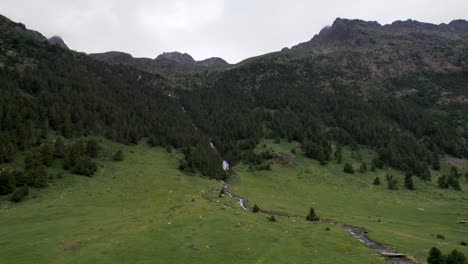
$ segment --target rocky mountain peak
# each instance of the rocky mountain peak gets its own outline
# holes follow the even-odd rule
[[[64,41],[60,36],[56,35],[52,36],[52,37],[48,39],[48,42],[53,45],[57,45],[63,48],[68,49],[69,49],[67,45],[66,45]]]
[[[158,60],[168,60],[176,62],[180,64],[185,65],[195,64],[196,62],[191,55],[187,54],[188,53],[174,52],[164,52],[164,53],[160,55],[155,59]]]

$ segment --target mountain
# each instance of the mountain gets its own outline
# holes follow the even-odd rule
[[[458,72],[468,69],[468,22],[464,20],[455,20],[447,24],[436,25],[412,20],[402,21],[396,21],[391,24],[383,26],[376,22],[368,22],[360,20],[353,20],[337,18],[332,25],[324,28],[309,41],[294,46],[291,50],[313,51],[329,55],[339,61],[340,66],[344,67],[348,65],[357,66],[360,71],[365,70],[369,73],[368,77],[380,79],[390,77],[395,77],[412,72],[421,72],[425,71],[438,72]]]
[[[69,49],[67,45],[65,43],[63,39],[59,36],[55,35],[48,39],[49,43],[54,44],[52,45],[57,45],[63,48],[68,49]]]
[[[430,166],[437,163],[441,155],[468,157],[468,98],[467,43],[466,21],[458,20],[445,25],[434,25],[412,21],[397,22],[383,26],[377,23],[358,20],[337,19],[331,27],[327,27],[309,41],[283,51],[251,58],[235,65],[228,65],[219,57],[197,62],[190,55],[177,52],[164,53],[154,59],[132,57],[129,53],[113,52],[87,55],[60,48],[47,42],[41,35],[4,18],[1,25],[3,80],[11,88],[1,97],[11,109],[3,113],[18,112],[13,105],[28,105],[21,116],[13,115],[3,119],[2,130],[15,141],[17,149],[28,149],[33,144],[25,139],[16,139],[17,135],[33,135],[48,128],[69,137],[88,135],[104,136],[120,142],[134,143],[145,137],[153,145],[182,148],[185,153],[179,168],[221,180],[228,177],[222,170],[219,156],[209,148],[210,140],[217,148],[219,154],[233,166],[242,161],[256,167],[260,158],[253,150],[263,138],[284,139],[297,142],[307,157],[318,160],[323,166],[333,159],[333,146],[367,146],[379,154],[376,163],[413,173],[425,181],[431,178]],[[28,124],[18,132],[19,124]]]
[[[128,65],[137,68],[137,69],[151,73],[171,73],[184,72],[196,70],[211,69],[221,68],[229,65],[226,61],[220,58],[210,58],[200,61],[195,61],[192,56],[186,53],[174,52],[165,52],[154,59],[144,58],[133,58],[130,54],[119,52],[108,52],[102,53],[89,54],[92,58],[111,64],[117,64]]]

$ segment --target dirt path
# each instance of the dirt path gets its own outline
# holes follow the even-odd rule
[[[396,251],[390,246],[380,244],[369,239],[367,236],[368,231],[361,227],[357,227],[353,226],[337,221],[333,219],[326,219],[321,221],[323,222],[337,226],[347,231],[361,242],[363,243],[369,248],[383,255],[389,255],[396,254]],[[227,195],[232,198],[235,199],[242,209],[246,211],[253,211],[247,204],[247,199],[239,196],[234,195],[230,190],[230,185],[224,181],[222,189],[220,193]],[[413,258],[405,255],[398,255],[395,257],[387,257],[393,264],[416,264],[420,263]],[[259,213],[278,216],[301,217],[306,217],[298,215],[290,214],[286,212],[280,211],[267,210],[261,209]]]

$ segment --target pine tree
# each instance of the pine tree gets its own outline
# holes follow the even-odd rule
[[[54,156],[57,158],[63,158],[65,154],[65,145],[64,140],[60,137],[59,137],[55,139],[54,148]]]
[[[387,184],[387,188],[391,190],[398,190],[397,181],[393,176],[394,175],[387,174],[386,176]]]
[[[434,247],[433,247],[430,249],[429,256],[427,259],[427,263],[430,264],[443,264],[445,263],[444,258],[441,252],[438,248]]]
[[[374,185],[380,185],[381,183],[381,182],[379,177],[376,177],[373,182]]]
[[[338,164],[341,164],[342,162],[342,148],[341,144],[338,144],[335,152],[335,157],[337,161]]]
[[[261,210],[260,209],[258,205],[256,204],[254,204],[252,211],[252,212],[257,213]]]
[[[306,220],[311,221],[319,221],[320,219],[316,214],[314,208],[310,208],[309,214],[306,216]]]
[[[463,253],[455,249],[445,256],[445,262],[441,262],[441,263],[446,264],[466,264],[467,262],[467,260]]]
[[[440,170],[440,165],[439,156],[435,153],[433,156],[433,158],[432,169],[438,171]]]
[[[347,173],[352,174],[354,173],[354,169],[352,165],[349,163],[345,163],[343,171]]]
[[[414,190],[415,189],[412,177],[412,174],[410,173],[405,173],[405,187],[410,190]]]
[[[368,172],[367,171],[367,165],[364,161],[360,166],[359,172],[360,171],[362,173]]]

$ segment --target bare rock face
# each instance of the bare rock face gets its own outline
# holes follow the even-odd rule
[[[66,45],[64,41],[60,36],[56,35],[48,39],[48,42],[53,45],[57,45],[63,48],[68,49],[69,49],[67,45]]]
[[[160,55],[155,59],[158,60],[167,60],[175,62],[179,64],[186,65],[191,65],[196,64],[196,62],[191,55],[187,54],[188,53],[172,52],[164,52],[164,53]]]

